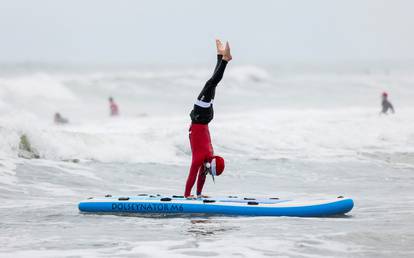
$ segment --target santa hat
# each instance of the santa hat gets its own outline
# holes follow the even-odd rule
[[[219,156],[213,156],[211,160],[211,171],[214,176],[218,176],[221,175],[224,170],[225,166],[225,163],[223,158]]]

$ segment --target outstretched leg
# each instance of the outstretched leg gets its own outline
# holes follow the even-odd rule
[[[199,95],[197,99],[201,101],[200,106],[204,106],[209,105],[214,98],[215,94],[215,89],[218,84],[221,80],[228,62],[232,59],[230,52],[230,48],[228,43],[226,43],[226,47],[223,47],[220,40],[216,40],[217,52],[217,62],[212,76],[206,83]]]

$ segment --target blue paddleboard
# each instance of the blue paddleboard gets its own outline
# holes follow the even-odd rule
[[[104,197],[90,198],[79,203],[79,210],[83,212],[94,213],[141,213],[164,214],[198,214],[221,215],[262,216],[285,216],[308,217],[316,217],[340,215],[347,213],[353,208],[354,204],[353,199],[341,197],[321,200],[285,200],[277,198],[242,198],[234,196],[212,198],[195,198],[191,199],[180,196],[168,196],[141,194],[137,196],[124,197],[107,195]]]

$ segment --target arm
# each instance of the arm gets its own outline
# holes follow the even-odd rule
[[[197,175],[200,168],[202,167],[203,163],[203,159],[193,156],[192,161],[192,162],[189,173],[186,183],[185,189],[184,196],[187,197],[191,195],[191,191],[193,187],[196,180]]]

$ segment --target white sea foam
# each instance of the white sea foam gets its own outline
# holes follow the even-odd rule
[[[216,151],[224,153],[229,156],[270,159],[275,158],[332,158],[349,157],[359,158],[359,153],[376,153],[413,152],[414,134],[413,110],[400,111],[396,116],[379,116],[375,110],[344,109],[340,110],[327,111],[319,110],[257,110],[250,112],[216,115],[216,119],[210,126]],[[190,151],[187,136],[188,124],[187,117],[170,117],[167,125],[164,117],[155,117],[120,119],[109,121],[100,121],[68,126],[40,125],[35,122],[13,124],[12,128],[0,130],[3,142],[1,150],[4,156],[12,157],[17,156],[18,150],[19,135],[25,133],[28,137],[32,145],[39,153],[42,158],[55,160],[78,159],[95,160],[103,162],[139,162],[180,163],[185,162]]]
[[[1,140],[0,154],[4,157],[17,157],[19,137],[25,133],[42,158],[55,160],[74,159],[98,160],[104,162],[154,162],[179,164],[187,161],[190,152],[187,133],[189,121],[188,113],[197,93],[210,72],[208,69],[185,69],[177,70],[96,72],[84,73],[71,72],[22,74],[0,77],[0,128]],[[228,156],[271,159],[294,157],[298,158],[343,157],[360,158],[359,153],[374,153],[413,152],[412,144],[414,140],[413,106],[406,104],[413,98],[414,92],[408,85],[414,78],[407,74],[388,75],[340,74],[271,74],[271,70],[252,66],[237,66],[231,69],[217,90],[216,103],[216,119],[211,123],[213,140],[216,150]],[[396,115],[378,116],[379,92],[389,89],[397,111]],[[109,118],[106,97],[114,95],[120,106],[122,117],[113,119]],[[52,123],[52,115],[58,111],[70,119],[71,125],[57,126]]]

